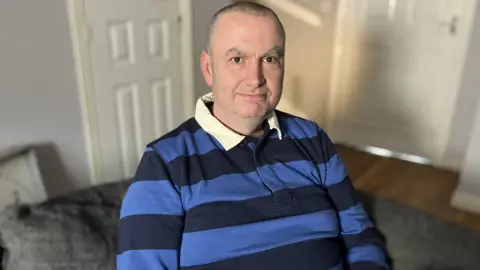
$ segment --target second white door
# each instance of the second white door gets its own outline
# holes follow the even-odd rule
[[[447,141],[463,64],[468,43],[475,2],[474,0],[401,0],[341,0],[339,6],[335,47],[335,55],[328,129],[332,137],[336,142],[359,146],[373,146],[428,158],[438,165],[442,165],[442,158]]]

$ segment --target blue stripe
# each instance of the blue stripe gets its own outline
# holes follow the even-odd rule
[[[296,117],[292,117],[294,118],[284,118],[280,119],[280,122],[286,126],[286,130],[289,135],[294,138],[300,139],[307,138],[312,138],[318,135],[318,130],[316,125],[314,122]]]
[[[342,231],[342,234],[358,234],[368,228],[372,227],[373,225],[361,203],[359,203],[354,206],[340,212],[339,213]]]
[[[117,256],[117,270],[127,270],[136,269],[140,270],[147,269],[179,269],[178,262],[178,251],[174,250],[130,250],[132,251],[127,251]]]
[[[338,229],[336,221],[336,216],[334,210],[327,210],[308,214],[295,216],[267,221],[211,230],[188,233],[183,234],[181,257],[180,258],[182,266],[189,266],[205,264],[264,251],[286,245],[313,239],[334,237],[338,235]]]
[[[372,245],[364,245],[366,246],[356,247],[350,250],[348,256],[348,262],[351,264],[361,262],[376,262],[380,265],[388,266],[385,264],[386,260],[385,255],[379,247]]]
[[[182,131],[177,137],[173,137],[158,141],[154,146],[157,151],[161,152],[164,159],[169,162],[175,159],[180,156],[184,155],[188,156],[197,155],[202,155],[211,151],[217,148],[224,149],[218,142],[210,137],[202,128],[192,134],[187,131]]]
[[[320,172],[322,176],[323,182],[326,187],[336,184],[344,180],[348,174],[348,173],[341,159],[338,154],[335,154],[326,164],[322,164],[318,165]]]
[[[221,201],[238,201],[270,195],[270,191],[264,185],[257,171],[248,173],[223,175],[211,180],[204,180],[194,185],[181,187],[181,191],[184,201],[186,210],[192,209],[193,207],[210,202]],[[291,189],[320,183],[319,179],[313,175],[316,171],[312,163],[308,161],[303,160],[284,163],[280,163],[259,167],[260,173],[265,169],[267,175],[273,175],[267,171],[273,169],[280,179],[276,178],[267,180],[274,181],[276,186],[281,186],[283,181],[287,187]]]
[[[180,194],[174,189],[169,181],[164,180],[144,181],[133,182],[130,186],[123,200],[120,216],[121,219],[126,216],[144,214],[182,215],[184,211],[181,201]]]

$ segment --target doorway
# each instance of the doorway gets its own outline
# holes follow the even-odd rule
[[[123,180],[132,177],[147,143],[159,137],[175,127],[192,115],[194,103],[192,64],[191,5],[190,0],[101,0],[69,0],[69,11],[73,43],[77,65],[77,71],[84,118],[85,135],[87,143],[93,182],[99,183]]]

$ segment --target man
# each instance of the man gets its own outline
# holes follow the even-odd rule
[[[341,161],[327,135],[313,122],[275,110],[281,96],[284,72],[285,33],[281,23],[273,11],[261,5],[252,3],[235,3],[221,10],[214,16],[209,34],[209,44],[201,56],[201,68],[207,84],[212,88],[212,92],[197,101],[195,116],[164,136],[149,144],[122,204],[118,244],[118,269],[377,269],[387,269],[383,245],[361,204],[357,201],[354,190]]]

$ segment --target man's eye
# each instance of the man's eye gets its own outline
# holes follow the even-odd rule
[[[277,57],[269,56],[267,57],[265,57],[264,60],[265,62],[270,63],[276,63],[278,62],[278,58]]]
[[[237,64],[242,62],[242,58],[240,57],[234,57],[230,59],[232,62],[237,63]]]

